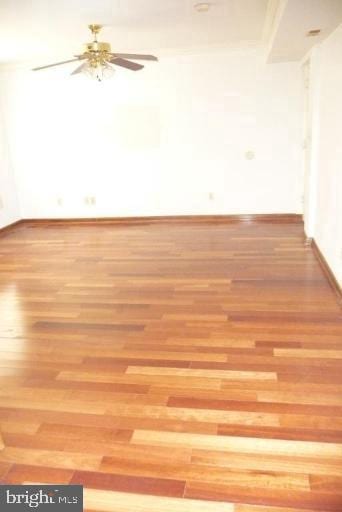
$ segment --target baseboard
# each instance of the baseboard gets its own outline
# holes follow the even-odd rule
[[[329,283],[337,298],[339,304],[342,306],[342,289],[337,280],[329,265],[321,251],[318,246],[314,238],[306,238],[305,245],[312,247],[313,252],[317,259]]]
[[[118,224],[125,224],[130,223],[134,224],[141,223],[155,223],[164,222],[168,223],[179,222],[189,222],[238,223],[251,223],[255,222],[270,223],[286,223],[303,224],[302,214],[245,214],[243,215],[190,215],[168,216],[154,216],[132,217],[116,217],[74,218],[32,219],[28,218],[22,220],[27,224],[60,224],[64,223],[85,224],[99,223]]]

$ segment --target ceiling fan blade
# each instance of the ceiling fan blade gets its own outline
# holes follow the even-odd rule
[[[109,63],[123,67],[131,70],[136,71],[143,69],[144,67],[143,65],[132,62],[128,60],[126,60],[122,58],[117,58],[115,57],[107,61],[109,62]]]
[[[48,65],[42,66],[35,68],[31,69],[34,71],[36,71],[44,69],[61,65],[80,60],[80,57],[79,57],[77,58],[76,58],[60,62]]]
[[[72,75],[74,75],[80,73],[87,67],[88,63],[88,62],[84,63],[83,63],[74,70],[71,74]]]
[[[152,55],[135,54],[131,54],[115,53],[116,54],[111,54],[113,55],[122,58],[126,59],[139,60],[143,60],[158,61],[158,58]]]

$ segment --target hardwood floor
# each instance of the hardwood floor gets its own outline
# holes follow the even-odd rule
[[[137,222],[117,224],[25,223],[0,234],[0,425],[5,446],[0,452],[0,477],[3,483],[82,483],[85,487],[86,510],[100,512],[342,512],[342,315],[335,296],[310,247],[305,247],[301,223],[223,222]]]

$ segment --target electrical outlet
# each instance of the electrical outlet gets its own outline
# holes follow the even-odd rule
[[[0,210],[4,208],[4,203],[2,198],[0,195]]]
[[[94,196],[86,196],[84,199],[85,204],[88,205],[95,205],[96,203],[96,197]]]
[[[214,198],[214,194],[215,193],[211,192],[209,194],[209,200],[212,200],[210,201],[214,200],[215,196]]]
[[[57,201],[58,206],[62,206],[63,204],[63,200],[60,196],[59,198],[58,196]]]

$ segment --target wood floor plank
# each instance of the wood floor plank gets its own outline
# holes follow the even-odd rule
[[[274,439],[263,439],[257,438],[218,436],[194,434],[177,433],[139,430],[135,430],[131,440],[134,443],[138,443],[149,444],[159,446],[187,446],[193,448],[214,449],[244,453],[272,454],[284,455],[322,457],[329,456],[342,457],[342,444],[282,440]]]
[[[244,454],[234,452],[214,451],[194,449],[191,455],[191,461],[199,464],[218,467],[237,468],[262,471],[262,470],[269,471],[290,472],[309,475],[321,475],[325,476],[329,474],[342,477],[341,458],[335,457],[326,458],[304,457],[298,456],[294,458],[288,455],[264,455],[261,458],[258,454],[248,453]]]
[[[143,494],[150,494],[154,496],[181,497],[184,495],[185,481],[170,479],[167,480],[163,478],[153,477],[137,476],[118,474],[97,472],[75,471],[70,483],[83,485],[89,488],[97,489],[96,488],[114,491],[129,492]]]
[[[49,466],[40,466],[20,464],[13,464],[11,467],[6,476],[6,483],[13,485],[18,484],[22,484],[28,481],[40,483],[51,484],[59,483],[60,484],[69,484],[74,472],[73,470],[68,469],[56,468]]]
[[[314,510],[306,508],[305,509],[301,508],[283,507],[278,507],[258,505],[247,504],[235,504],[234,508],[234,512],[314,512]],[[326,508],[325,510],[320,511],[323,512],[327,512]]]
[[[1,461],[6,462],[41,466],[45,466],[55,468],[76,469],[80,467],[84,468],[86,470],[97,470],[101,462],[101,457],[96,455],[90,454],[74,453],[54,450],[50,449],[46,450],[42,449],[6,447],[2,451],[0,457]]]
[[[155,478],[159,475],[166,479],[173,480],[176,475],[185,481],[197,481],[211,483],[221,483],[229,486],[240,485],[244,485],[248,487],[271,488],[302,490],[310,490],[310,483],[308,475],[299,473],[289,473],[278,471],[274,472],[270,470],[249,470],[245,468],[241,470],[233,467],[226,467],[211,465],[205,465],[188,463],[178,464],[167,461],[163,463],[155,463],[148,460],[141,461],[134,461],[126,460],[124,456],[120,461],[115,457],[104,457],[100,467],[100,470],[106,473],[115,473],[130,476],[134,475],[137,476],[142,475]]]
[[[9,471],[11,467],[11,464],[6,462],[0,461],[0,481],[1,481],[6,478],[7,480],[7,476]]]
[[[84,496],[85,510],[89,512],[234,512],[234,505],[229,503],[214,503],[206,501],[154,496],[146,496],[139,494],[119,492],[110,492],[102,490],[90,489],[85,489]]]
[[[318,511],[325,510],[331,512],[339,512],[341,509],[341,495],[324,493],[318,492],[314,493],[306,491],[294,491],[290,492],[286,489],[257,488],[238,486],[226,486],[222,484],[218,484],[198,482],[188,482],[186,487],[185,496],[187,498],[205,500],[211,500],[217,502],[239,502],[243,501],[250,504],[262,504],[267,500],[270,506],[275,506],[296,507],[304,509],[312,509]]]
[[[217,424],[223,422],[235,424],[264,425],[271,426],[275,426],[279,425],[279,419],[277,414],[267,414],[239,411],[223,411],[204,409],[177,408],[162,406],[144,406],[136,405],[122,406],[114,405],[107,408],[107,413],[118,415],[121,417],[145,417],[185,421],[196,421],[208,423],[213,423]]]
[[[213,370],[208,369],[198,370],[194,369],[160,368],[144,366],[129,366],[126,371],[127,374],[150,375],[168,375],[184,377],[197,377],[218,379],[222,379],[226,380],[230,379],[237,380],[277,380],[277,375],[273,372],[243,372],[245,371]]]

